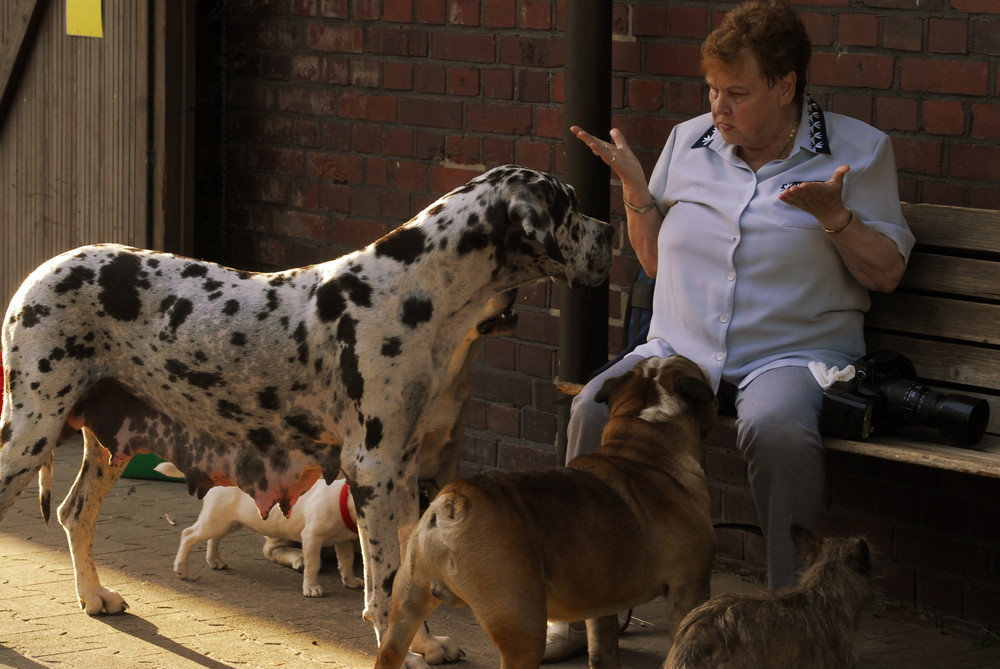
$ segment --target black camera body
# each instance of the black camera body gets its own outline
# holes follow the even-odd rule
[[[959,394],[945,394],[917,384],[912,380],[916,375],[911,361],[898,352],[882,349],[854,361],[855,377],[848,381],[837,381],[825,390],[819,429],[823,435],[858,440],[862,440],[893,427],[916,425],[924,425],[938,428],[942,434],[968,446],[978,443],[985,431],[989,418],[989,406],[987,401]]]

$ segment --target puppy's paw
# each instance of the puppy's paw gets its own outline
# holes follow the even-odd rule
[[[321,585],[315,584],[303,583],[303,594],[305,597],[316,598],[326,596]]]
[[[358,589],[363,588],[364,584],[363,579],[353,576],[346,576],[342,578],[342,582],[345,588],[352,589]]]
[[[296,556],[291,558],[288,564],[291,568],[299,572],[304,572],[304,560],[301,554],[299,554]]]
[[[228,569],[228,564],[220,559],[216,558],[217,559],[207,559],[207,562],[210,568],[214,570],[221,570]]]
[[[428,664],[433,665],[456,662],[466,655],[456,642],[445,636],[437,636],[429,634],[418,634],[411,646],[411,651],[421,654]]]

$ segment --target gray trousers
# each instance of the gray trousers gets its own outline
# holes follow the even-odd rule
[[[824,479],[824,453],[818,427],[822,398],[822,390],[806,367],[788,366],[762,373],[736,395],[737,429],[737,444],[748,464],[749,481],[759,521],[766,537],[768,585],[777,588],[795,584],[799,561],[789,533],[792,523],[815,528],[823,493]],[[629,355],[591,380],[573,401],[567,432],[567,461],[581,454],[597,451],[608,415],[607,406],[592,401],[605,379],[622,375],[643,359],[642,355]]]

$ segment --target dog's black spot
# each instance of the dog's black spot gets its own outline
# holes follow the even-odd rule
[[[73,266],[69,271],[67,275],[58,283],[54,287],[56,294],[62,295],[68,292],[74,292],[79,290],[83,284],[93,281],[95,274],[93,270],[84,266]]]
[[[194,263],[187,263],[180,274],[181,278],[200,277],[207,275],[207,268],[205,265]]]
[[[307,335],[308,333],[304,322],[300,322],[293,333],[293,337],[297,344],[297,356],[300,363],[304,365],[308,363],[309,357],[309,348],[307,340]]]
[[[31,328],[40,323],[41,319],[49,315],[51,311],[46,305],[29,305],[24,306],[20,314],[20,321],[23,326],[27,328]]]
[[[63,397],[73,390],[71,385],[66,385],[56,393],[56,397]]]
[[[341,351],[340,362],[340,369],[342,378],[347,396],[353,400],[358,401],[364,396],[364,379],[360,371],[359,360],[355,350],[353,346],[347,346]]]
[[[291,463],[288,451],[281,449],[276,449],[271,452],[268,458],[272,470],[278,474],[284,474],[289,470]],[[289,509],[290,511],[290,506],[282,506],[282,510]]]
[[[336,280],[343,290],[346,291],[351,301],[358,306],[365,307],[370,307],[372,290],[370,285],[354,274],[344,274]]]
[[[257,428],[249,431],[247,434],[248,441],[256,447],[259,451],[266,452],[275,444],[275,439],[271,431],[265,428]]]
[[[244,415],[242,408],[237,404],[224,400],[219,400],[217,404],[217,412],[222,417],[231,420],[239,420],[240,416]]]
[[[141,267],[138,256],[127,253],[119,253],[100,269],[98,284],[103,288],[98,298],[106,314],[117,320],[124,321],[136,321],[142,308],[138,288],[148,288],[148,281],[140,279]]]
[[[350,317],[344,317],[338,325],[337,332],[337,339],[342,343],[354,346],[353,345],[357,343],[356,334],[356,327],[357,321]]]
[[[249,451],[243,450],[235,463],[235,471],[237,480],[242,484],[240,487],[254,485],[262,489],[266,489],[267,485],[266,469],[260,457]]]
[[[309,439],[314,441],[318,439],[321,431],[319,427],[310,420],[309,417],[303,414],[290,415],[284,418],[285,423],[294,429],[300,434]]]
[[[234,299],[230,299],[225,302],[224,306],[222,311],[224,315],[228,316],[232,316],[236,314],[240,309],[240,305],[238,301]]]
[[[325,322],[332,322],[341,316],[344,312],[346,308],[346,301],[339,287],[336,278],[325,283],[316,290],[316,298],[317,312],[321,320]]]
[[[140,357],[136,356],[132,356],[130,359],[133,364],[137,366],[144,366],[144,362]]]
[[[364,518],[371,501],[375,498],[377,494],[374,487],[357,484],[354,480],[349,480],[349,486],[355,505],[356,515],[361,518]],[[371,540],[370,543],[377,545],[377,541]]]
[[[245,334],[241,332],[233,332],[230,338],[230,343],[236,346],[243,346],[246,344],[247,338]]]
[[[383,581],[381,586],[384,593],[387,597],[391,596],[393,584],[398,570],[393,570]]]
[[[427,237],[426,233],[418,227],[401,227],[394,230],[374,244],[375,252],[377,257],[388,257],[409,266],[422,255]]]
[[[260,312],[258,312],[256,316],[258,320],[264,320],[273,312],[279,308],[280,304],[280,298],[279,298],[276,290],[272,289],[267,292],[267,301],[264,310]]]
[[[66,354],[71,358],[81,360],[95,356],[96,351],[94,347],[85,345],[77,342],[76,336],[70,336],[66,342]],[[84,337],[84,341],[92,341],[93,336]]]
[[[175,332],[186,320],[189,315],[193,312],[193,303],[189,300],[185,298],[180,298],[175,301],[170,311],[169,328]]]
[[[260,408],[269,411],[276,411],[280,406],[280,401],[276,387],[270,386],[258,392],[257,398]]]
[[[193,386],[206,389],[216,386],[225,386],[226,383],[221,373],[213,372],[199,372],[191,370],[187,365],[180,361],[175,359],[170,359],[166,361],[164,368],[168,373],[177,378],[183,379]]]
[[[404,301],[402,309],[401,322],[411,328],[415,328],[422,323],[429,321],[433,314],[433,304],[431,300],[426,298],[409,297]]]
[[[46,359],[39,359],[38,364],[38,370],[43,373],[47,373],[51,371],[51,366],[50,362]]]
[[[491,241],[490,236],[486,231],[481,228],[463,230],[460,236],[457,247],[457,253],[461,256],[487,248]]]
[[[212,293],[218,290],[224,286],[223,282],[213,279],[208,279],[202,283],[202,287],[205,292]]]
[[[371,451],[379,447],[383,439],[383,424],[380,418],[370,418],[365,421],[366,432],[365,441],[365,446],[366,450]]]
[[[396,337],[392,337],[384,340],[381,350],[381,354],[385,357],[393,358],[399,356],[402,350],[402,343],[400,338]]]
[[[36,456],[43,452],[46,447],[48,442],[47,438],[41,438],[34,444],[31,450],[32,455]]]

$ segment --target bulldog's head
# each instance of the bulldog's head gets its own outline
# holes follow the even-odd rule
[[[672,422],[686,414],[696,417],[702,439],[711,431],[717,414],[718,402],[709,384],[707,375],[701,367],[685,357],[675,355],[666,358],[652,357],[641,362],[624,375],[606,380],[595,397],[595,401],[608,403],[611,416],[634,416],[649,423],[661,423]]]

